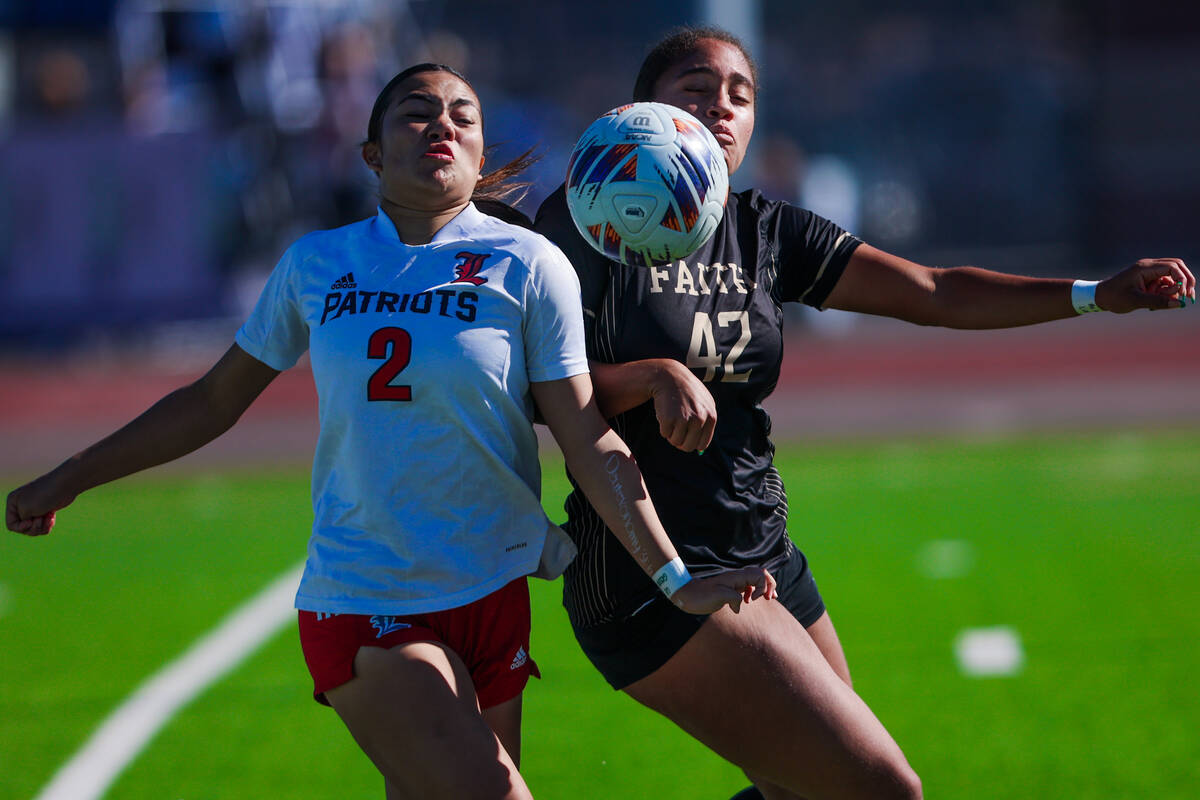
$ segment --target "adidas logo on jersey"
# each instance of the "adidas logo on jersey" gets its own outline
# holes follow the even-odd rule
[[[344,275],[333,283],[331,286],[331,290],[353,289],[357,287],[352,271]]]
[[[515,670],[520,668],[526,664],[528,660],[528,656],[523,646],[520,646],[510,666],[510,670]]]

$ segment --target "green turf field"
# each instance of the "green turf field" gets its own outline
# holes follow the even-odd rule
[[[1199,434],[1190,432],[985,441],[780,447],[779,462],[789,487],[793,534],[809,555],[844,642],[858,689],[903,746],[931,798],[1192,798],[1200,785],[1200,647]],[[308,522],[307,476],[300,471],[184,475],[153,473],[94,491],[62,514],[54,535],[34,541],[6,533],[0,554],[0,798],[32,798],[125,695],[242,602],[302,558]],[[171,721],[113,786],[109,798],[381,798],[381,783],[330,710],[314,705],[293,627],[288,627]],[[534,653],[546,677],[527,690],[523,772],[541,798],[726,798],[745,783],[738,772],[632,701],[609,690],[577,650],[558,600],[558,585],[534,587]],[[1024,664],[1014,675],[968,678],[957,665],[954,643],[965,628],[1007,626],[1019,636]],[[556,463],[546,466],[547,504],[559,520],[563,485]]]

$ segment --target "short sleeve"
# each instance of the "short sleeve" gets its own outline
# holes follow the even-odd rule
[[[309,330],[298,299],[299,291],[295,283],[298,277],[297,265],[300,260],[295,244],[284,255],[271,274],[252,312],[235,336],[236,343],[250,355],[276,370],[283,371],[293,366],[309,346]]]
[[[531,383],[556,380],[589,372],[584,343],[584,331],[578,279],[566,258],[558,248],[546,241],[543,249],[531,265],[529,289],[526,298],[524,322],[525,353],[528,376]]]
[[[769,240],[776,252],[779,266],[778,288],[780,301],[798,301],[820,309],[844,270],[852,253],[863,242],[834,223],[807,210],[787,204],[781,204],[768,233]]]

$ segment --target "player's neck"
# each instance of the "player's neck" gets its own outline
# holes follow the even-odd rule
[[[421,245],[428,244],[437,232],[466,207],[466,202],[443,209],[416,209],[399,204],[381,197],[380,206],[392,222],[401,241],[408,245]]]

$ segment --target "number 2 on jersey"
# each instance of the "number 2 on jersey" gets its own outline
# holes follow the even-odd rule
[[[748,381],[751,370],[741,373],[736,373],[736,360],[741,356],[751,339],[749,313],[745,311],[723,311],[716,314],[717,324],[723,328],[735,322],[740,323],[741,331],[739,338],[723,359],[716,348],[711,316],[700,312],[695,312],[692,335],[688,350],[686,366],[690,368],[701,368],[706,369],[702,381],[710,382],[714,379],[717,369],[723,369],[722,382],[744,383]]]
[[[412,342],[410,334],[404,329],[393,327],[385,327],[375,331],[369,338],[367,357],[373,359],[387,359],[371,376],[367,385],[367,400],[372,401],[412,401],[412,390],[410,385],[392,385],[391,381],[410,364]]]

